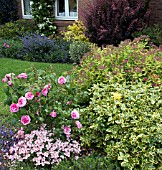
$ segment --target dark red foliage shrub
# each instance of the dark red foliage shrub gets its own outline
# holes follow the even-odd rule
[[[85,8],[80,11],[80,13],[84,21],[84,23],[87,29],[87,35],[90,40],[91,41],[98,44],[100,46],[108,44],[112,44],[116,45],[118,44],[122,41],[126,39],[132,39],[132,38],[131,34],[136,31],[140,30],[145,26],[148,24],[149,14],[150,13],[149,8],[149,1],[151,0],[93,0],[89,1],[87,0],[85,3],[84,7]]]

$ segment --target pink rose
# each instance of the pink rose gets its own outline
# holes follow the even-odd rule
[[[2,79],[2,81],[3,83],[7,81],[7,78],[6,77]]]
[[[50,114],[51,117],[56,117],[57,115],[56,111],[53,110]]]
[[[47,96],[48,92],[48,88],[44,88],[42,91],[42,95]]]
[[[27,79],[27,74],[26,73],[22,73],[18,75],[17,78],[20,78]]]
[[[69,135],[71,131],[71,128],[67,126],[64,126],[64,130],[63,130],[66,135]]]
[[[21,117],[21,121],[23,125],[26,125],[30,123],[30,120],[31,122],[30,116],[26,115],[24,115]]]
[[[58,82],[61,86],[62,85],[66,83],[66,81],[65,77],[62,76],[58,78]]]
[[[75,110],[74,109],[71,113],[71,117],[74,119],[79,119],[79,115],[80,116],[78,112]]]
[[[12,76],[16,75],[13,73],[9,73],[5,75],[5,78],[9,79],[8,80],[9,82],[12,78]]]
[[[6,48],[10,48],[10,45],[6,45]]]
[[[7,44],[5,43],[7,42],[4,42],[4,46],[5,48]]]
[[[35,97],[34,96],[32,92],[27,92],[25,95],[26,99],[31,100]]]
[[[25,106],[27,102],[26,98],[22,96],[22,98],[21,96],[18,100],[18,106],[20,107],[24,107]]]
[[[14,113],[14,112],[18,112],[19,111],[19,107],[18,104],[13,103],[13,104],[10,105],[10,111]]]
[[[7,85],[8,83],[8,87],[9,85],[10,87],[14,84],[10,81],[8,81]]]
[[[81,129],[82,128],[82,124],[78,121],[75,121],[76,126],[77,124],[78,129]]]
[[[36,97],[40,97],[40,92],[36,92]]]

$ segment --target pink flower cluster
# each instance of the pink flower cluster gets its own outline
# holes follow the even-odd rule
[[[19,108],[22,107],[26,106],[27,102],[27,100],[31,100],[35,97],[34,96],[32,92],[28,92],[24,95],[26,96],[24,98],[23,96],[18,99],[18,103],[16,104],[17,103],[12,103],[10,106],[10,111],[14,113],[19,111]]]
[[[25,134],[23,139],[19,140],[19,142],[10,148],[9,153],[6,154],[7,158],[14,162],[14,161],[18,161],[23,162],[23,161],[28,159],[33,162],[35,166],[43,166],[51,164],[59,164],[63,159],[71,157],[72,155],[76,157],[76,159],[77,159],[80,152],[80,144],[76,141],[66,141],[64,142],[59,139],[54,140],[53,137],[53,133],[47,130],[43,127],[39,130],[35,130],[33,131],[29,134]]]
[[[7,82],[9,86],[12,86],[13,85],[12,78],[16,75],[13,73],[10,73],[6,74],[4,78],[3,77],[2,82],[5,82],[3,83]]]
[[[68,140],[71,136],[71,127],[69,126],[63,126],[63,131],[67,138]],[[78,111],[74,110],[71,112],[71,117],[74,119],[79,119],[80,116]],[[78,129],[81,129],[82,128],[82,124],[78,121],[73,122],[76,124]]]
[[[18,78],[21,79],[19,78],[26,79],[27,79],[27,74],[26,73],[22,73],[18,75],[17,78]]]
[[[9,73],[7,74],[6,74],[4,78],[3,77],[2,82],[5,82],[3,83],[7,82],[9,86],[12,86],[13,84],[12,78],[16,75],[13,73]],[[18,75],[17,78],[18,78],[21,79],[19,78],[26,79],[27,79],[27,74],[26,73],[22,73]]]
[[[15,113],[19,111],[19,108],[26,106],[27,102],[27,100],[31,100],[35,97],[34,96],[32,92],[28,92],[24,95],[26,96],[24,98],[23,96],[18,99],[18,103],[12,103],[10,106],[10,111],[13,113]],[[26,115],[23,115],[21,118],[21,122],[24,126],[25,125],[29,124],[31,120],[30,116]]]

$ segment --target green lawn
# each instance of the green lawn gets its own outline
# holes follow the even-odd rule
[[[29,68],[33,65],[34,65],[34,67],[38,69],[42,69],[49,68],[50,64],[51,65],[53,69],[56,74],[57,75],[61,75],[61,73],[62,73],[71,69],[72,69],[72,65],[71,64],[67,64],[53,63],[55,64],[47,63],[41,63],[22,61],[13,59],[1,58],[0,59],[0,79],[1,79],[6,75],[4,74],[10,73],[12,72],[16,74],[16,75],[20,73],[25,72],[25,70]],[[0,83],[0,118],[0,125],[3,124],[10,114],[9,109],[8,107],[4,107],[3,103],[4,97],[5,99],[4,86],[4,82],[3,84],[1,80]]]

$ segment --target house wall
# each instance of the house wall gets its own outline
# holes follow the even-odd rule
[[[151,25],[156,24],[161,24],[162,26],[162,0],[150,0],[150,6],[149,4],[150,8],[150,12],[151,11],[149,24]],[[86,6],[86,2],[89,1],[94,1],[92,0],[79,0],[80,3],[79,4],[80,7],[84,8]],[[81,13],[81,8],[79,8],[79,13]],[[82,21],[81,15],[79,15],[79,19],[81,19]],[[112,0],[108,0],[110,1]]]
[[[151,14],[150,19],[150,25],[155,24],[162,24],[162,0],[151,0],[150,5]],[[61,20],[57,20],[53,23],[58,27],[59,31],[65,29],[63,28],[69,25],[73,24],[74,21],[69,20],[68,22],[68,20],[64,20],[60,21]],[[89,2],[94,0],[78,0],[78,13],[79,17],[78,18],[79,20],[83,20],[83,18],[81,16],[81,11],[83,7],[83,9],[85,8],[87,4],[86,2],[88,1]],[[18,12],[19,18],[22,18],[21,5],[21,0],[18,0]]]
[[[157,23],[162,25],[162,0],[151,0],[150,5],[151,14],[150,19],[150,24],[157,24]]]

